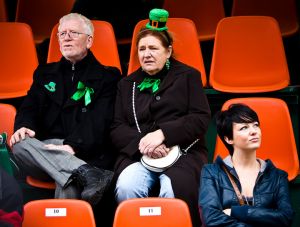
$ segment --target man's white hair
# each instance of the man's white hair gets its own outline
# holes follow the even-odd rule
[[[58,29],[60,28],[61,24],[67,21],[72,20],[77,20],[81,21],[84,26],[85,32],[87,34],[91,36],[95,35],[94,34],[94,27],[91,21],[86,17],[80,14],[76,13],[71,13],[62,17],[59,21],[59,25]]]

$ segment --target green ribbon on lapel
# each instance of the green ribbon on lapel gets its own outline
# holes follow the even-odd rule
[[[55,92],[56,88],[55,90],[56,83],[54,82],[49,82],[49,84],[46,84],[44,85],[46,89],[50,91],[51,92]]]
[[[84,95],[85,105],[86,107],[90,102],[91,104],[91,96],[94,92],[93,88],[86,87],[81,81],[79,81],[77,87],[77,91],[75,92],[71,98],[72,99],[76,101],[77,101],[83,97]]]
[[[152,88],[152,93],[155,93],[159,88],[159,87],[161,80],[159,79],[145,78],[142,82],[138,87],[140,90],[140,91],[144,91],[143,90],[148,88]]]

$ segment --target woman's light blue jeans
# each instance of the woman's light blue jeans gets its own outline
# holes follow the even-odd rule
[[[132,164],[125,168],[119,176],[116,186],[115,193],[116,199],[118,203],[131,198],[141,198],[148,197],[149,192],[157,181],[159,180],[160,184],[160,188],[159,197],[170,198],[174,198],[174,193],[172,188],[171,179],[166,175],[162,173],[158,173],[150,171],[143,166],[140,162],[137,162]]]

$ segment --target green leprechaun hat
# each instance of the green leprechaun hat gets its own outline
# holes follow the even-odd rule
[[[156,9],[152,9],[149,14],[149,21],[146,25],[146,28],[151,29],[149,30],[163,31],[168,29],[166,25],[167,20],[169,15],[168,11],[167,11],[163,9],[159,9],[155,8]]]

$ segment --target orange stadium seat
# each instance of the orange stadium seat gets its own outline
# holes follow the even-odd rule
[[[203,86],[206,86],[206,75],[204,66],[203,59],[195,25],[192,20],[183,18],[169,18],[167,24],[168,30],[172,35],[174,40],[173,47],[175,58],[180,61],[193,67],[200,71]],[[128,70],[128,75],[138,69],[140,65],[137,55],[136,40],[137,35],[140,29],[145,26],[148,20],[143,20],[138,22],[134,30],[131,48],[130,55]]]
[[[92,208],[89,203],[81,200],[67,199],[48,199],[44,200],[39,200],[31,201],[25,204],[24,209],[24,218],[23,227],[83,227],[96,227],[93,213]]]
[[[287,63],[285,52],[281,35],[278,24],[274,18],[263,16],[241,16],[237,17],[230,17],[222,19],[219,23],[217,28],[214,46],[209,80],[211,86],[215,89],[223,92],[240,93],[245,93],[266,92],[279,90],[288,86],[290,78]]]
[[[192,227],[192,225],[189,210],[187,204],[183,201],[179,199],[161,198],[156,198],[146,198],[130,199],[122,202],[118,207],[115,214],[113,227],[152,227],[156,226],[163,227]]]
[[[105,21],[95,21],[94,19],[93,24],[95,29],[94,34],[94,42],[91,49],[95,56],[103,65],[112,66],[117,67],[121,72],[121,66],[117,46],[116,40],[113,29],[110,23]],[[48,53],[47,63],[59,61],[62,55],[61,54],[57,37],[58,24],[56,24],[53,29],[51,35]]]
[[[278,22],[283,36],[289,36],[295,34],[299,28],[299,24],[297,16],[296,4],[295,0],[238,0],[233,0],[232,16],[254,15],[269,16],[274,17]]]
[[[71,12],[71,10],[75,0],[18,0],[17,3],[16,17],[15,20],[17,22],[22,22],[26,23],[30,25],[33,31],[35,42],[38,43],[42,42],[45,39],[50,37],[51,31],[53,27],[58,21],[61,17]]]
[[[26,95],[32,83],[33,73],[37,66],[38,62],[34,41],[31,29],[28,25],[23,23],[9,22],[1,22],[0,25],[0,71],[0,99],[5,99],[21,97]]]
[[[43,181],[36,179],[31,176],[27,176],[26,178],[26,182],[30,185],[36,187],[46,189],[55,189],[56,187],[56,185],[54,181],[52,183],[51,181],[49,182]]]
[[[15,119],[16,111],[15,107],[9,104],[6,104],[0,103],[0,117],[1,121],[0,128],[0,133],[5,132],[7,133],[7,138],[9,142],[9,140],[14,131],[14,123]]]
[[[299,169],[299,163],[297,151],[293,129],[288,108],[286,104],[283,100],[275,98],[254,97],[252,98],[238,98],[229,100],[223,104],[222,110],[227,109],[231,104],[238,103],[243,103],[254,109],[258,115],[262,132],[262,142],[261,146],[257,151],[257,157],[264,159],[271,159],[274,164],[279,168],[286,171],[288,174],[288,179],[293,180],[297,176]],[[227,156],[229,153],[219,137],[217,137],[214,156],[214,160],[219,155],[223,158]],[[271,117],[270,116],[270,110],[272,110]]]
[[[195,23],[198,34],[199,41],[210,40],[214,39],[216,28],[218,23],[221,19],[225,17],[224,7],[223,4],[223,0],[189,0],[188,2],[185,0],[165,0],[163,6],[164,9],[168,10],[170,17],[182,18],[186,18],[191,19]]]
[[[6,22],[8,21],[7,12],[5,0],[0,0],[0,22]]]

